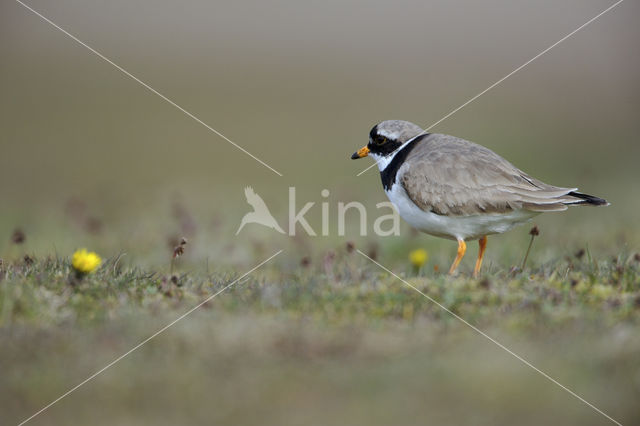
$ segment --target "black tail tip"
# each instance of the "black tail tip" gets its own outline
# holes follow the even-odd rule
[[[597,206],[607,206],[611,204],[604,199],[590,195],[577,192],[571,192],[567,195],[579,198],[577,199],[583,200],[574,204],[579,204],[583,205],[585,204]]]

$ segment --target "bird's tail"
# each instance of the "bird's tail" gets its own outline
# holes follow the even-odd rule
[[[285,234],[285,231],[281,228],[277,222],[276,223],[274,218],[273,222],[273,226],[275,230],[282,234]]]
[[[238,235],[242,229],[246,224],[246,214],[245,217],[242,218],[241,223],[235,235]]]
[[[566,203],[564,204],[577,205],[586,205],[603,206],[607,206],[611,204],[604,199],[590,195],[577,192],[570,192],[566,195],[577,198],[578,200]]]

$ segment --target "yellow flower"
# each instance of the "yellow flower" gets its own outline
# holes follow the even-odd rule
[[[72,260],[72,265],[75,270],[81,273],[89,273],[95,270],[99,266],[102,261],[99,255],[94,252],[89,252],[85,249],[81,249],[76,251],[73,255]]]
[[[418,249],[411,251],[409,254],[409,259],[411,263],[415,268],[419,268],[421,267],[427,262],[428,258],[428,254],[426,250],[422,249]]]

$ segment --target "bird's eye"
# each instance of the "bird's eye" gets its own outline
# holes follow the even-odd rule
[[[374,139],[374,143],[377,145],[383,145],[385,142],[386,144],[387,139],[386,137],[379,135]]]

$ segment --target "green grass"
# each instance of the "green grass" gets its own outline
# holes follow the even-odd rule
[[[241,423],[376,424],[425,422],[491,424],[538,424],[542,422],[604,424],[606,419],[362,256],[339,245],[328,255],[312,256],[308,265],[300,265],[298,253],[289,250],[244,279],[34,420],[34,424],[85,423]],[[121,255],[109,259],[94,273],[77,280],[67,257],[30,257],[4,261],[0,271],[0,331],[3,343],[0,364],[7,373],[0,376],[0,396],[4,419],[11,425],[25,418],[174,319],[230,283],[261,260],[256,252],[243,266],[177,264],[174,277],[168,273],[169,263],[156,268],[141,268]],[[495,265],[476,281],[463,272],[456,278],[433,272],[431,263],[416,275],[400,257],[391,262],[395,271],[419,290],[486,332],[624,424],[638,422],[635,403],[640,394],[637,326],[640,322],[640,261],[635,253],[622,253],[608,260],[596,260],[586,253],[532,266],[522,273]],[[110,417],[96,418],[96,412],[109,409]]]
[[[611,324],[621,321],[637,321],[640,311],[640,258],[635,254],[622,254],[608,261],[593,261],[587,253],[522,271],[516,268],[501,270],[473,279],[460,273],[456,279],[441,273],[426,274],[422,271],[398,272],[403,278],[448,309],[474,322],[515,321],[535,313],[537,323],[528,325],[534,328],[542,323],[555,324],[577,318],[597,318],[600,323]],[[122,256],[107,259],[96,272],[78,279],[67,258],[26,258],[3,264],[0,270],[0,299],[2,326],[18,323],[39,325],[44,322],[53,325],[71,321],[95,324],[133,312],[144,314],[153,309],[179,311],[218,291],[236,279],[243,270],[222,267],[215,273],[180,272],[170,275],[160,270],[147,270],[123,265]],[[336,251],[319,265],[284,266],[280,264],[268,265],[237,283],[215,302],[218,309],[227,312],[245,311],[259,314],[282,313],[296,315],[300,313],[326,323],[349,323],[363,316],[369,320],[414,320],[421,317],[446,320],[448,313],[356,252]]]

